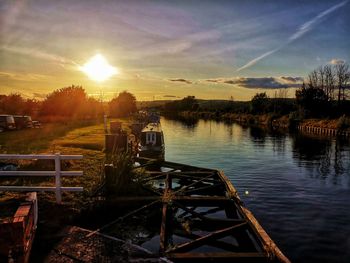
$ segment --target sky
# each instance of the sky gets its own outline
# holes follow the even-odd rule
[[[281,89],[288,89],[287,94],[292,97],[308,73],[321,65],[342,63],[350,61],[350,0],[324,1],[275,0],[255,1],[147,1],[31,0],[1,0],[0,5],[0,94],[19,93],[28,98],[41,99],[54,90],[72,85],[82,85],[88,94],[108,100],[125,89],[135,94],[138,100],[178,99],[190,94],[203,99],[222,99],[249,100],[258,92],[266,92],[271,96]],[[89,78],[79,69],[92,57],[101,54],[119,72],[103,82],[97,82]]]

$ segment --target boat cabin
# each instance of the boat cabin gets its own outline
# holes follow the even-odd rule
[[[139,154],[145,157],[152,157],[156,156],[160,154],[160,155],[164,156],[164,138],[162,129],[160,123],[148,123],[147,126],[142,129],[140,138],[139,149]]]

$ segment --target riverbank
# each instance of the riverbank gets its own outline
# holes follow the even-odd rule
[[[174,119],[179,118],[180,120],[189,121],[197,119],[211,120],[215,120],[229,122],[235,122],[244,125],[252,125],[269,127],[274,128],[289,129],[293,129],[299,126],[304,126],[327,129],[331,129],[340,130],[346,132],[350,132],[350,117],[343,116],[337,119],[307,119],[299,120],[290,115],[279,116],[275,114],[266,114],[256,115],[244,113],[230,113],[189,111],[184,111],[174,114],[170,114],[166,113],[165,116]]]

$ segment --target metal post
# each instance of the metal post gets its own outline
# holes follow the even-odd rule
[[[59,204],[61,204],[61,198],[62,200],[61,193],[61,177],[60,179],[61,173],[61,164],[60,155],[61,154],[57,153],[55,155],[55,180],[56,192],[55,190],[56,196],[56,202]]]
[[[104,115],[104,127],[105,133],[106,135],[108,131],[107,128],[107,115]]]

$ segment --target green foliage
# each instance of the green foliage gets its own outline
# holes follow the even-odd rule
[[[86,94],[84,89],[80,86],[76,86],[72,85],[72,86],[56,90],[47,96],[42,104],[40,112],[40,116],[58,116],[72,118],[95,118],[102,113],[102,107],[100,102],[93,98],[88,98]]]
[[[126,152],[116,152],[115,154],[109,155],[106,162],[110,165],[106,171],[106,189],[108,195],[113,195],[126,196],[130,194],[135,195],[144,193],[142,186],[137,180],[145,175],[143,169],[134,169],[132,156]]]
[[[31,115],[36,112],[40,104],[40,102],[33,99],[24,99],[20,94],[14,93],[13,94],[7,95],[0,95],[0,113],[4,114],[23,115]]]
[[[111,116],[114,117],[127,117],[136,112],[137,111],[136,104],[136,99],[134,95],[126,91],[122,91],[116,98],[113,98],[109,103],[109,111]]]

